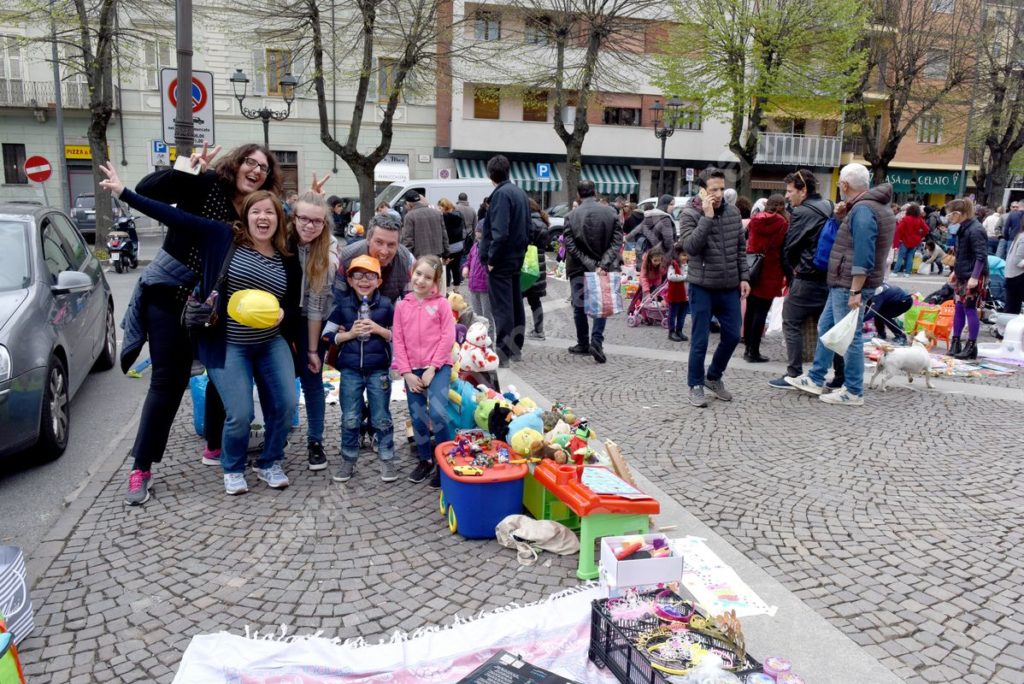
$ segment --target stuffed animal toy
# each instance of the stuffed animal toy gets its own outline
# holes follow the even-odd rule
[[[486,320],[477,318],[467,331],[466,339],[461,348],[459,360],[463,369],[478,372],[491,372],[498,368],[499,360],[496,354],[490,347],[492,341],[488,334],[488,324]]]
[[[566,440],[566,445],[571,437],[572,429],[565,421],[559,419],[553,428],[545,433],[545,438],[549,441],[554,441],[556,437],[565,436]]]
[[[494,439],[507,442],[509,431],[509,421],[513,414],[510,407],[506,403],[496,402],[487,419],[487,431],[490,432]]]
[[[514,416],[510,421],[508,427],[510,437],[514,438],[519,431],[526,429],[530,429],[540,434],[543,428],[542,420],[538,412],[524,414],[520,415],[515,411],[515,407],[512,407]]]
[[[511,435],[510,441],[510,445],[515,453],[522,457],[530,456],[532,449],[534,443],[538,441],[543,442],[542,434],[530,428],[524,428]]]
[[[496,400],[492,399],[482,399],[477,402],[476,408],[474,411],[474,421],[478,428],[482,430],[487,430],[489,423],[489,417],[496,404]]]
[[[551,432],[555,427],[559,421],[559,416],[550,411],[544,411],[541,415],[545,434]]]
[[[556,464],[563,465],[569,460],[568,452],[562,447],[556,444],[552,444],[542,439],[535,439],[530,446],[530,456],[534,458],[554,460]]]
[[[570,454],[577,465],[582,465],[585,460],[590,456],[592,452],[589,447],[589,441],[596,436],[595,432],[589,428],[587,420],[584,418],[578,421],[574,427],[572,436],[569,443],[568,448]]]

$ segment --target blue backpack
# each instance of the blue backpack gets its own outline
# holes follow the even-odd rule
[[[818,242],[813,260],[814,267],[819,270],[827,273],[830,254],[839,229],[839,220],[833,215],[824,223],[819,234]]]

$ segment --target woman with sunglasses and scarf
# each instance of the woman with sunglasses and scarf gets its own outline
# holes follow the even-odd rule
[[[226,415],[221,460],[226,494],[235,495],[249,491],[245,476],[250,427],[254,415],[253,382],[258,389],[266,430],[265,446],[255,462],[256,476],[274,490],[288,487],[289,481],[281,467],[289,426],[297,401],[294,389],[296,351],[301,323],[300,298],[303,274],[299,260],[289,248],[283,208],[276,195],[261,189],[247,195],[241,207],[242,218],[231,224],[190,214],[166,204],[139,196],[124,187],[110,162],[99,168],[106,177],[99,185],[140,211],[166,224],[169,231],[195,236],[202,265],[197,301],[210,301],[215,290],[218,294],[213,302],[213,313],[198,335],[198,353],[223,398]],[[229,316],[231,297],[256,289],[276,299],[278,317],[273,321],[257,322],[245,316],[245,307]]]
[[[130,505],[140,505],[147,502],[152,481],[151,466],[162,459],[170,429],[191,375],[193,344],[180,321],[187,295],[199,281],[203,270],[200,235],[192,232],[168,231],[161,249],[140,277],[125,317],[125,332],[121,355],[122,371],[128,372],[148,338],[152,369],[151,380],[132,453],[134,461],[124,498]],[[220,150],[219,146],[210,150],[206,145],[191,157],[193,168],[199,167],[198,175],[170,169],[152,173],[141,180],[136,189],[138,195],[176,206],[187,213],[229,223],[239,220],[244,198],[253,191],[265,189],[277,195],[281,188],[281,172],[275,157],[262,145],[248,144],[234,149],[211,168],[207,168]],[[213,383],[209,383],[207,393],[204,431],[207,441],[202,463],[218,466],[225,410]]]

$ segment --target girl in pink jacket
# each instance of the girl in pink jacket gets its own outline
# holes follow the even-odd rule
[[[404,378],[419,463],[407,479],[417,484],[431,477],[430,486],[440,487],[440,470],[435,468],[431,442],[431,428],[438,444],[452,439],[448,424],[448,393],[455,336],[455,323],[449,303],[440,293],[440,284],[445,269],[438,256],[426,255],[418,258],[414,264],[411,278],[412,292],[399,301],[395,310],[393,332],[393,366]]]

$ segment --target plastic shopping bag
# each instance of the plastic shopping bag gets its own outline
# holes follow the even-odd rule
[[[599,274],[595,272],[586,272],[584,276],[584,311],[587,316],[594,318],[607,318],[622,312],[623,306],[621,287],[621,275],[617,272],[606,272]]]
[[[26,571],[23,554],[20,548],[12,546],[0,546],[0,620],[5,620],[6,630],[12,632],[15,644],[20,644],[30,633],[34,627],[32,603],[26,578]]]
[[[540,272],[538,248],[534,245],[529,245],[526,252],[521,270],[520,281],[521,291],[525,291],[538,281]]]
[[[783,323],[782,314],[784,302],[784,297],[775,297],[767,315],[767,334],[781,332]]]
[[[822,343],[828,348],[837,354],[844,355],[852,342],[856,333],[859,319],[860,309],[853,309],[820,338]]]

